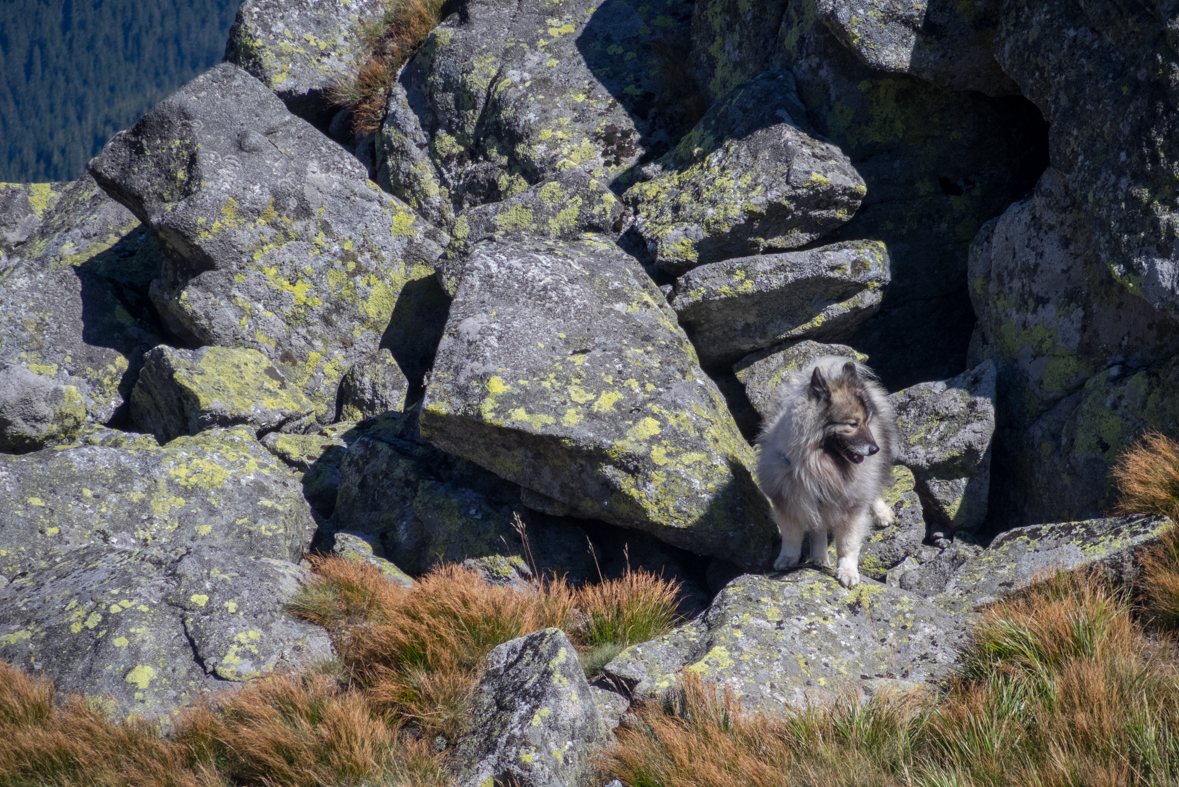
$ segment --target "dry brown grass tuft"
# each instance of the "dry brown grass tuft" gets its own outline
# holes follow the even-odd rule
[[[354,77],[338,80],[329,92],[330,98],[339,106],[352,108],[352,133],[363,135],[377,131],[384,117],[389,88],[398,70],[416,51],[446,15],[447,0],[387,0],[385,11],[362,29],[362,37],[371,54]]]
[[[303,586],[288,607],[291,612],[332,631],[360,624],[385,622],[385,611],[399,607],[408,591],[388,581],[375,566],[334,556],[309,555],[308,559],[316,576],[310,583]]]
[[[1119,512],[1126,514],[1142,513],[1163,515],[1179,522],[1179,444],[1159,432],[1151,432],[1142,437],[1120,456],[1112,474],[1120,495]]]
[[[201,779],[187,767],[183,752],[160,738],[158,727],[145,722],[109,722],[103,714],[78,697],[69,698],[60,709],[54,707],[54,692],[50,681],[31,678],[19,670],[0,662],[0,783],[6,787],[41,787],[46,784],[61,787],[113,787],[117,785],[137,785],[143,787],[199,787],[217,783]]]

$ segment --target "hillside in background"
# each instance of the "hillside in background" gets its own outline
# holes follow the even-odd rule
[[[87,163],[114,133],[131,125],[140,115],[184,83],[222,59],[226,39],[240,0],[0,0],[0,141],[0,182],[35,182],[77,179]]]

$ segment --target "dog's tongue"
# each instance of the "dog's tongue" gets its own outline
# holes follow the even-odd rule
[[[858,453],[853,452],[851,458],[854,463],[858,464],[864,462],[864,456]]]

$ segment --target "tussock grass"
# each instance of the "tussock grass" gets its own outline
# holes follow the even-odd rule
[[[640,708],[639,723],[621,729],[617,744],[601,760],[603,775],[620,778],[631,787],[727,787],[731,785],[1064,785],[1166,785],[1179,783],[1179,682],[1167,648],[1151,642],[1134,619],[1126,592],[1095,574],[1060,575],[1014,600],[987,610],[964,657],[960,674],[942,694],[877,696],[869,700],[845,697],[829,708],[807,708],[776,720],[744,712],[732,698],[688,675],[669,700]]]
[[[408,61],[448,12],[448,0],[387,0],[383,13],[361,26],[361,37],[370,55],[352,77],[338,80],[329,91],[329,98],[339,106],[352,109],[352,130],[357,136],[376,132],[384,118],[389,89],[397,72],[404,63]]]
[[[1126,514],[1138,513],[1164,515],[1179,523],[1179,444],[1160,433],[1153,432],[1145,435],[1121,455],[1112,475],[1120,493],[1119,512]],[[1139,559],[1141,570],[1140,587],[1146,607],[1156,625],[1167,630],[1179,630],[1179,535],[1172,529],[1155,545],[1143,552]]]

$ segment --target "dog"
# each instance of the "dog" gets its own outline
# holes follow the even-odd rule
[[[772,504],[773,515],[782,535],[782,548],[773,568],[781,571],[800,563],[803,535],[810,532],[810,561],[817,566],[828,566],[828,532],[834,535],[837,552],[836,578],[847,589],[860,583],[858,566],[861,543],[868,530],[871,510],[885,526],[895,519],[881,493],[890,480],[894,446],[898,439],[895,413],[874,373],[867,367],[845,357],[823,356],[804,366],[782,385],[779,412],[759,438],[758,482]]]

